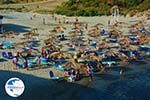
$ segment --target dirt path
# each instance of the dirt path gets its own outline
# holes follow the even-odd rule
[[[31,10],[40,9],[49,9],[49,10],[53,9],[57,6],[61,4],[63,2],[67,0],[48,0],[46,1],[42,1],[30,3],[15,4],[10,4],[6,5],[8,4],[2,5],[0,5],[0,9],[9,9],[7,8],[12,9],[23,8],[24,7]]]

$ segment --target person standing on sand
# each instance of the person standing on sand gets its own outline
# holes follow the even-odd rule
[[[52,17],[53,20],[55,17],[53,13],[51,17]]]
[[[87,31],[88,27],[88,24],[85,24],[85,28]]]
[[[45,18],[43,18],[43,19],[43,23],[45,26],[46,22]]]
[[[108,20],[108,25],[110,25],[110,20]]]
[[[54,19],[56,23],[57,20],[57,17],[55,15]]]
[[[27,57],[28,56],[24,57],[24,68],[28,70],[28,62]]]
[[[13,66],[14,64],[13,69],[17,69],[18,68],[18,64],[19,58],[18,60],[19,52],[18,50],[14,55],[13,59],[12,60]]]
[[[93,69],[90,65],[88,70],[89,78],[90,78],[89,81],[92,81],[94,79],[93,74]]]
[[[30,20],[33,20],[32,16],[31,18],[30,16]]]
[[[87,77],[88,75],[88,71],[89,67],[88,64],[85,64],[84,67],[84,73]]]

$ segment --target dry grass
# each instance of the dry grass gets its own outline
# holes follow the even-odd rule
[[[56,7],[62,3],[66,1],[67,0],[49,0],[47,1],[35,2],[31,3],[27,3],[15,4],[2,5],[1,4],[0,9],[10,9],[22,11],[26,11],[37,12],[43,13],[42,12],[46,13],[44,12],[49,12],[53,10],[54,8],[55,10],[55,6]]]

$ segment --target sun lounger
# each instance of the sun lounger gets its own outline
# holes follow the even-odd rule
[[[11,59],[15,57],[13,55],[12,52],[8,52],[8,56],[10,60]]]
[[[31,50],[37,50],[37,51],[39,50],[33,47],[30,47]]]
[[[136,57],[138,60],[142,60],[143,58],[141,54],[137,51],[134,51],[134,53]]]
[[[40,60],[40,64],[37,64],[37,62],[39,58],[38,56],[36,57],[32,60],[29,60],[28,65],[30,67],[32,67],[36,65],[38,66],[39,65],[48,65],[49,64],[46,58],[42,58],[41,56]]]
[[[143,45],[139,46],[139,49],[142,51],[146,51],[150,52],[150,46],[148,45]]]
[[[2,52],[2,57],[6,59],[12,59],[14,57],[12,53],[10,52]]]
[[[116,61],[106,61],[101,63],[104,65],[109,65],[110,66],[114,64],[118,64],[117,63]]]
[[[145,29],[146,28],[141,28],[143,29],[139,29],[140,32],[146,34],[150,34],[150,31]]]
[[[128,38],[131,39],[136,39],[137,38],[136,35],[128,35]]]
[[[112,43],[116,43],[117,41],[117,39],[115,38],[113,38],[108,40],[110,41],[108,42]]]
[[[30,49],[31,48],[25,47],[21,49],[24,51],[26,51]]]
[[[44,65],[48,64],[48,59],[43,57],[41,57],[40,60],[40,64]]]
[[[64,71],[65,70],[61,65],[55,64],[53,66],[61,71]]]
[[[104,29],[99,33],[102,35],[108,35],[110,33]]]
[[[4,49],[8,49],[13,48],[12,43],[11,41],[3,41],[2,44]]]
[[[32,60],[29,60],[28,62],[28,66],[31,67],[32,67],[32,65],[36,64],[37,60],[38,62],[39,57],[38,56],[36,57]]]
[[[103,53],[103,51],[99,49],[100,50],[98,50],[95,52],[99,55],[102,55]]]
[[[38,56],[34,58],[32,62],[32,63],[36,63],[39,58]]]
[[[8,59],[9,58],[7,54],[7,52],[2,52],[2,56],[3,58],[7,58]]]
[[[93,42],[90,42],[90,46],[96,46],[97,43],[95,41],[91,41]]]

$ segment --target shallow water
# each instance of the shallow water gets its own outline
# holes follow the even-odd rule
[[[150,62],[144,63],[139,63],[139,62],[128,66],[127,67],[124,71],[124,76],[120,76],[119,73],[120,69],[119,68],[115,68],[111,70],[108,70],[107,74],[105,75],[101,75],[97,73],[96,73],[94,77],[96,79],[91,83],[91,87],[95,89],[96,91],[94,94],[95,97],[99,98],[99,100],[135,100],[149,100],[150,96]]]

